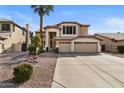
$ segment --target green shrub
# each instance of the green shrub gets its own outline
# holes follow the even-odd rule
[[[124,46],[118,46],[117,48],[119,53],[124,53]]]
[[[43,51],[43,48],[39,46],[41,46],[40,43],[40,38],[38,36],[34,36],[32,39],[31,44],[28,48],[29,54],[36,54],[37,50],[36,52],[36,48],[37,48],[41,49],[37,52],[40,53]]]
[[[31,76],[33,72],[33,67],[29,64],[23,64],[18,66],[17,65],[14,69],[14,72],[13,73],[15,82],[18,83],[24,82],[30,79]]]
[[[32,45],[28,47],[28,50],[30,54],[35,54],[36,52],[36,47]]]

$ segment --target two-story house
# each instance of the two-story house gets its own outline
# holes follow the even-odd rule
[[[55,49],[57,46],[59,51],[60,52],[101,52],[101,48],[100,41],[101,39],[95,36],[91,35],[88,34],[88,27],[91,25],[81,24],[77,22],[62,22],[51,26],[47,26],[44,28],[45,32],[45,46],[44,46],[46,50],[47,51],[51,51]]]
[[[29,42],[30,41],[28,31],[29,28],[28,23],[25,28],[20,26],[14,22],[10,20],[4,19],[0,19],[0,53],[9,52],[13,52],[11,51],[18,52],[19,52],[26,49],[23,49],[27,47],[26,46]]]

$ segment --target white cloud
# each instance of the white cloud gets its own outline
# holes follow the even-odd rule
[[[25,26],[25,24],[29,24],[30,30],[33,31],[37,31],[39,27],[37,23],[34,22],[33,17],[26,15],[17,11],[12,12],[16,15],[18,20],[22,20],[18,22],[20,23],[19,24],[22,26]]]
[[[64,11],[64,10],[60,12],[64,15],[73,16],[74,16],[78,14],[74,11]]]
[[[13,11],[11,14],[11,12],[7,12],[5,11],[0,13],[0,18],[4,19],[8,19],[13,21],[21,26],[25,27],[25,24],[29,24],[30,28],[31,31],[35,31],[39,29],[39,27],[38,23],[35,23],[33,19],[33,17],[29,16],[26,15],[17,11]],[[12,16],[11,15],[17,16],[16,17],[16,18]],[[19,20],[20,20],[20,21],[19,22]]]
[[[31,23],[33,24],[28,24],[30,25],[30,29],[33,31],[39,31],[39,25],[37,24]]]
[[[116,17],[113,17],[105,19],[105,24],[109,26],[118,28],[119,29],[124,29],[124,18]]]
[[[13,17],[7,14],[0,14],[0,18],[4,19],[8,19],[12,20],[13,18]]]
[[[27,16],[24,14],[17,11],[14,12],[14,13],[18,18],[29,21],[32,21],[32,18],[28,16]]]

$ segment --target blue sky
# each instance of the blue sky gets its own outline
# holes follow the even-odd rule
[[[84,5],[80,6],[74,5],[75,6],[70,5],[66,6],[61,6],[57,5],[59,6],[54,6],[54,12],[52,12],[51,11],[50,16],[44,16],[44,26],[48,25],[52,25],[63,21],[75,21],[79,22],[83,24],[89,24],[91,25],[89,29],[89,33],[93,34],[94,33],[114,32],[124,32],[124,14],[123,9],[124,11],[124,6],[88,6]],[[20,5],[16,6],[13,5],[9,6],[0,6],[0,18],[9,19],[10,19],[22,26],[23,26],[28,23],[30,25],[30,29],[33,31],[38,30],[39,28],[39,16],[33,12],[29,5],[25,6],[24,5]]]

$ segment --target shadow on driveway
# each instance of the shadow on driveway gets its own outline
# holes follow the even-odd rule
[[[102,54],[99,53],[60,53],[60,57],[70,57],[83,56],[97,56]]]

